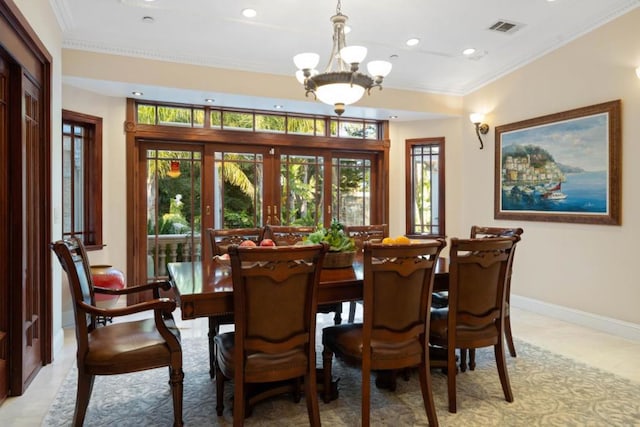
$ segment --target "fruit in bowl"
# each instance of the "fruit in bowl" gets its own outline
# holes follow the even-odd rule
[[[403,235],[394,238],[390,237],[387,237],[382,240],[382,243],[385,244],[391,245],[396,244],[410,244],[411,240],[407,237]]]
[[[253,247],[257,246],[255,242],[252,240],[245,240],[241,242],[239,246],[246,247]]]
[[[260,242],[260,246],[265,247],[271,247],[276,246],[275,242],[271,239],[267,238],[265,239],[264,239]]]

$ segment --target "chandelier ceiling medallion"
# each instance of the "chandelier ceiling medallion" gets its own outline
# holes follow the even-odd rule
[[[310,93],[322,102],[333,106],[336,114],[341,115],[345,110],[345,106],[356,102],[361,99],[366,90],[368,94],[374,86],[382,89],[382,80],[391,72],[392,64],[387,61],[378,60],[370,61],[367,65],[367,69],[370,75],[359,72],[359,66],[366,56],[368,48],[361,46],[347,46],[345,39],[345,27],[348,17],[341,13],[341,1],[338,0],[335,15],[330,18],[333,25],[333,45],[330,57],[324,72],[320,73],[315,69],[319,62],[319,55],[315,53],[301,53],[294,56],[293,60],[298,69],[296,76],[299,82],[304,85],[307,97]]]

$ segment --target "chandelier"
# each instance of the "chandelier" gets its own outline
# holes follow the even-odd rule
[[[333,25],[333,45],[330,57],[324,72],[320,73],[315,69],[319,62],[319,55],[315,53],[302,53],[294,56],[293,60],[298,69],[296,77],[306,90],[306,96],[313,94],[315,98],[326,104],[333,105],[336,114],[341,115],[345,110],[345,106],[356,102],[361,99],[366,90],[368,94],[374,86],[382,89],[382,82],[391,70],[392,66],[391,62],[379,60],[371,61],[367,64],[367,69],[370,75],[359,72],[359,66],[366,56],[368,48],[360,46],[347,46],[345,39],[345,27],[348,17],[341,13],[341,1],[338,0],[335,15],[330,18]]]

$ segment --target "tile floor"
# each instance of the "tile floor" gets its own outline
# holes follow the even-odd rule
[[[640,367],[636,361],[640,352],[640,342],[614,337],[608,334],[512,307],[512,328],[517,338],[552,351],[640,383]],[[0,424],[5,427],[22,426],[39,426],[62,382],[75,361],[75,338],[73,329],[65,330],[65,344],[62,352],[53,363],[43,368],[23,396],[8,398],[0,407]],[[201,337],[206,340],[207,324],[206,319],[178,321],[184,337]],[[348,304],[345,304],[344,314],[348,312]],[[361,318],[361,306],[356,316]],[[181,318],[178,312],[175,319]],[[320,316],[333,316],[329,314]]]

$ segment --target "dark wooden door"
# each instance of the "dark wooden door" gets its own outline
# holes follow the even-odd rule
[[[0,235],[0,378],[1,394],[22,395],[43,364],[51,362],[52,301],[51,288],[51,253],[48,246],[51,239],[51,216],[50,151],[51,57],[12,1],[0,0],[0,56],[2,60],[0,106]]]
[[[6,203],[8,192],[8,118],[8,91],[9,69],[4,58],[0,54],[0,206],[0,233],[6,236],[8,229],[8,207]],[[7,397],[9,389],[9,372],[8,368],[9,352],[9,309],[10,305],[8,293],[8,280],[0,280],[0,403]],[[8,278],[8,268],[7,264],[8,244],[7,239],[0,239],[0,278]]]
[[[43,243],[41,237],[44,233],[43,225],[40,220],[44,215],[41,201],[43,196],[38,185],[42,180],[40,164],[42,107],[40,97],[40,88],[24,73],[22,79],[22,123],[23,133],[20,139],[20,163],[22,167],[20,172],[21,221],[19,225],[21,232],[20,243],[13,246],[22,247],[21,255],[20,288],[23,309],[21,325],[22,344],[22,384],[27,384],[42,366],[41,342],[43,330],[43,311],[44,305],[42,287],[44,276],[41,269],[43,265],[42,252],[34,249],[40,247]]]

